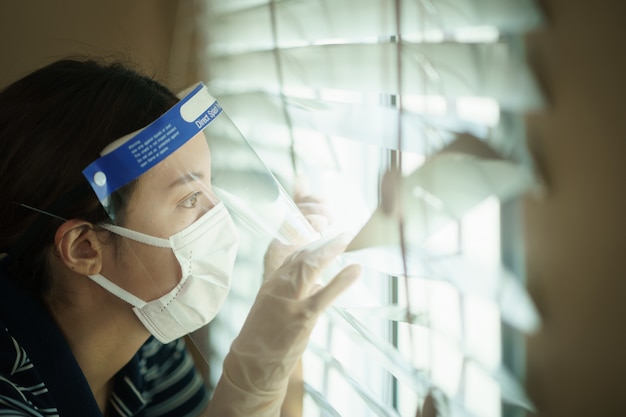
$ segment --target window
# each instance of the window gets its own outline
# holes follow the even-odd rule
[[[242,0],[230,1],[205,0],[203,15],[195,17],[206,38],[205,78],[214,95],[286,189],[290,190],[298,177],[307,177],[312,193],[325,197],[335,214],[334,228],[359,232],[352,249],[341,260],[360,262],[364,267],[363,277],[318,323],[304,358],[305,416],[414,416],[429,395],[441,415],[497,417],[533,407],[521,388],[519,366],[510,363],[504,345],[519,349],[521,340],[507,335],[534,331],[540,322],[523,286],[519,269],[512,271],[501,249],[510,247],[515,219],[508,203],[538,185],[524,144],[523,113],[542,105],[540,93],[526,65],[519,35],[542,22],[539,12],[531,0],[395,0]],[[268,242],[252,239],[242,242],[242,254],[230,300],[214,322],[211,332],[216,368],[227,349],[246,313],[258,288],[249,284],[260,280],[260,262]]]

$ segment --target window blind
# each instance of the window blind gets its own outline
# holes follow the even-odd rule
[[[542,188],[524,144],[523,113],[542,107],[542,95],[524,59],[522,34],[542,23],[542,15],[532,0],[229,0],[203,0],[193,23],[204,36],[200,53],[205,81],[216,98],[286,189],[292,189],[296,179],[306,175],[312,191],[328,198],[336,215],[335,228],[356,231],[346,261],[358,261],[365,267],[364,278],[321,319],[305,357],[306,415],[416,415],[427,401],[435,405],[438,415],[501,416],[500,400],[522,409],[534,409],[519,380],[500,359],[500,322],[522,332],[536,331],[540,321],[521,279],[502,265],[499,250],[500,203]],[[237,331],[258,287],[249,283],[259,279],[262,254],[268,241],[244,240],[231,298],[212,326],[211,340],[217,364]],[[233,157],[233,169],[246,178],[249,166]]]

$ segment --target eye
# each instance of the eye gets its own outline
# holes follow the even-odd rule
[[[191,195],[183,200],[179,203],[180,206],[186,208],[195,208],[197,204],[199,195],[201,194],[200,192],[196,192]]]

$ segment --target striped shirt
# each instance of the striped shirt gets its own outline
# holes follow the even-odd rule
[[[102,416],[85,378],[58,327],[42,304],[25,293],[8,280],[0,267],[0,417],[74,417]],[[208,403],[208,393],[201,378],[196,369],[182,339],[165,345],[151,337],[139,350],[129,363],[115,375],[111,398],[107,410],[107,417],[152,417],[169,416],[173,417],[198,416]]]

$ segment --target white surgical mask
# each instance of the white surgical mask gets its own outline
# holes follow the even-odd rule
[[[153,246],[172,249],[180,265],[182,277],[178,285],[165,295],[155,300],[147,302],[140,299],[99,274],[88,276],[95,282],[110,292],[133,306],[133,310],[147,330],[161,342],[168,343],[205,325],[213,319],[223,304],[230,288],[230,279],[236,255],[239,239],[236,228],[225,206],[220,202],[190,226],[166,239],[158,238],[114,225],[100,225],[111,232],[136,241]]]

